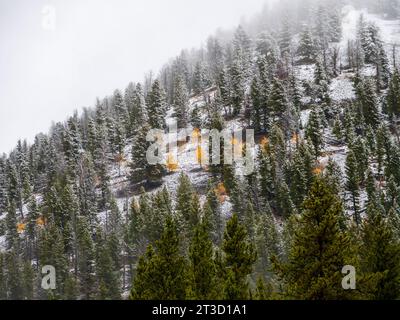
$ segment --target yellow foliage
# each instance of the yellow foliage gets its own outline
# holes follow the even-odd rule
[[[236,138],[232,138],[231,140],[231,144],[233,145],[237,145],[239,142]]]
[[[195,128],[192,133],[192,137],[195,138],[200,138],[201,136],[201,130],[199,128]]]
[[[269,140],[265,135],[261,140],[260,145],[261,143],[261,146],[265,147],[269,145]]]
[[[241,142],[237,145],[235,145],[234,150],[234,151],[235,156],[239,156],[238,157],[242,156],[243,152],[243,143]]]
[[[291,139],[291,142],[294,143],[298,143],[299,139],[299,135],[296,133],[294,133]]]
[[[200,165],[205,162],[205,155],[203,150],[201,146],[197,146],[196,151],[196,159],[197,161]]]
[[[313,172],[315,175],[319,175],[323,173],[325,168],[322,164],[318,164],[314,169]]]
[[[24,232],[26,227],[27,226],[23,223],[18,223],[17,226],[17,232],[20,234]]]
[[[218,184],[216,190],[215,188],[215,192],[220,202],[221,203],[225,202],[227,195],[226,189],[223,183],[222,182]]]
[[[175,171],[177,170],[179,166],[178,167],[178,163],[175,159],[171,153],[169,153],[167,158],[167,162],[166,165],[169,171]]]
[[[36,219],[36,224],[39,226],[44,226],[46,223],[46,219],[44,217],[40,216],[40,217]]]

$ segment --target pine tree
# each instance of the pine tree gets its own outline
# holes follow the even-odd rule
[[[349,297],[349,292],[342,289],[341,282],[342,278],[341,269],[346,265],[351,264],[351,251],[349,251],[349,237],[339,228],[339,222],[342,211],[342,205],[339,199],[334,195],[325,181],[320,177],[316,177],[309,194],[304,203],[304,210],[296,223],[287,262],[280,262],[277,258],[273,258],[275,271],[282,280],[284,285],[284,295],[293,299],[318,300],[345,299]]]
[[[152,300],[156,299],[163,300],[168,300],[185,299],[187,288],[187,264],[183,256],[180,255],[179,240],[178,233],[175,222],[168,216],[163,233],[160,240],[156,242],[157,253],[150,245],[145,255],[140,260],[138,265],[136,277],[133,282],[130,298],[134,300]]]
[[[281,250],[280,246],[281,242],[280,236],[277,229],[271,209],[268,203],[267,203],[263,212],[257,217],[256,228],[255,242],[257,250],[258,261],[257,261],[255,266],[255,270],[259,275],[265,279],[271,275],[271,260],[272,256],[278,256],[281,254]]]
[[[197,62],[195,66],[195,69],[193,75],[193,79],[192,84],[193,92],[194,94],[199,95],[203,93],[210,85],[210,80],[209,80],[206,72],[205,67],[202,62]]]
[[[0,215],[6,211],[7,204],[7,200],[6,179],[6,165],[4,160],[1,156],[0,159]]]
[[[272,111],[274,121],[276,117],[277,118],[282,122],[282,118],[288,107],[287,95],[281,82],[276,78],[274,78],[269,98],[269,102],[268,103]]]
[[[326,171],[324,175],[332,190],[334,194],[340,195],[342,192],[343,188],[342,183],[343,185],[343,176],[342,171],[340,167],[337,162],[336,162],[331,158],[329,158],[328,163],[326,167]]]
[[[91,156],[95,156],[95,152],[97,148],[97,135],[95,122],[93,118],[90,118],[88,122],[87,144],[87,150],[93,155]]]
[[[340,42],[340,41],[342,37],[342,28],[341,13],[338,9],[333,9],[331,13],[329,15],[329,27],[331,38],[330,40],[333,42]]]
[[[387,113],[389,114],[391,118],[400,116],[400,77],[399,70],[396,68],[390,80],[387,96],[386,95]]]
[[[230,96],[233,109],[233,115],[237,116],[241,112],[244,99],[245,95],[245,75],[241,63],[241,56],[235,56],[234,60],[231,65],[229,70],[231,87],[231,94]]]
[[[323,62],[321,57],[316,58],[316,64],[314,77],[315,93],[315,98],[316,98],[318,102],[325,103],[329,105],[331,102],[331,100],[329,92],[329,81],[328,77],[326,73],[326,69]]]
[[[353,212],[355,222],[359,225],[361,221],[360,218],[359,192],[360,186],[360,179],[358,171],[357,160],[353,151],[351,149],[347,155],[346,164],[346,175],[347,177],[345,187],[346,191],[348,191],[350,195],[351,208]]]
[[[121,93],[119,90],[115,90],[113,96],[113,103],[114,109],[116,113],[117,118],[117,122],[116,124],[120,131],[121,131],[121,136],[123,140],[125,137],[125,133],[129,131],[129,117],[127,107],[125,103]]]
[[[5,232],[7,248],[8,250],[13,249],[14,249],[17,253],[20,248],[20,239],[17,230],[17,223],[16,210],[14,201],[13,201],[8,205],[7,215],[5,219],[6,227],[6,234]]]
[[[49,222],[45,230],[40,234],[38,251],[39,263],[40,267],[47,265],[53,265],[56,271],[56,289],[52,294],[54,298],[62,298],[66,290],[65,286],[67,283],[66,279],[68,278],[68,259],[65,253],[64,239],[61,231],[53,222]]]
[[[241,25],[236,30],[232,41],[233,51],[234,58],[238,64],[238,67],[244,79],[248,79],[250,75],[251,70],[252,48],[251,40]]]
[[[223,220],[220,206],[220,202],[215,191],[216,187],[214,184],[210,183],[208,187],[208,193],[207,191],[206,201],[203,208],[204,217],[203,218],[203,223],[206,224],[209,233],[212,240],[215,245],[220,245],[223,235]]]
[[[320,117],[320,110],[314,108],[314,109],[311,110],[308,123],[306,130],[306,136],[310,141],[313,146],[315,158],[319,158],[321,150],[323,146],[322,125]]]
[[[366,124],[366,125],[370,125],[373,129],[377,128],[379,124],[379,115],[378,104],[376,94],[373,85],[370,81],[367,80],[360,83],[357,88],[357,94],[361,108]]]
[[[7,272],[6,285],[8,293],[8,300],[22,300],[24,297],[24,293],[22,280],[20,276],[22,271],[21,269],[20,260],[17,253],[13,250],[7,253],[5,257],[6,268]]]
[[[77,229],[76,233],[77,241],[77,251],[78,255],[76,258],[78,261],[79,282],[80,292],[86,301],[94,298],[94,294],[93,289],[95,280],[93,275],[94,273],[94,262],[95,258],[94,253],[94,247],[91,233],[90,232],[89,225],[86,217],[79,216],[77,220]]]
[[[0,253],[0,300],[6,300],[7,298],[6,276],[5,261],[5,255],[4,253]]]
[[[247,276],[252,273],[253,266],[257,258],[255,249],[252,243],[248,242],[245,227],[239,223],[238,217],[235,213],[232,218],[227,223],[222,246],[224,253],[225,278],[224,289],[224,298],[229,300],[246,299],[248,298],[249,290],[249,285],[247,281]]]
[[[199,205],[198,198],[196,199],[192,184],[187,175],[181,174],[179,178],[177,193],[177,202],[175,208],[179,223],[179,228],[183,235],[187,239],[191,238],[191,233],[193,229],[198,223],[200,218],[199,211]]]
[[[151,129],[162,129],[165,127],[166,109],[165,94],[160,84],[159,80],[155,80],[152,86],[151,90],[148,94],[147,101],[147,106],[148,122]]]
[[[100,232],[98,241],[96,245],[96,273],[98,281],[98,298],[103,300],[107,299],[116,300],[121,299],[120,290],[119,270],[116,272],[112,258],[112,254],[108,245],[107,241]]]
[[[34,270],[30,261],[25,261],[22,268],[22,273],[23,275],[22,280],[23,296],[25,300],[33,300],[34,296],[34,288],[35,274]]]
[[[288,18],[286,18],[282,24],[279,36],[279,44],[281,52],[282,57],[286,55],[284,54],[289,54],[291,50],[291,44],[292,38],[290,30],[290,27]]]
[[[149,214],[146,216],[144,211],[142,214],[146,220],[146,230],[148,235],[148,239],[152,244],[161,237],[167,217],[172,215],[172,207],[170,197],[168,192],[165,186],[163,190],[156,193],[151,202],[151,210],[148,210]]]
[[[132,145],[131,156],[132,161],[130,164],[131,173],[130,171],[130,180],[132,184],[135,184],[141,182],[146,179],[146,170],[149,165],[147,160],[146,155],[147,150],[150,145],[146,138],[149,128],[145,123],[138,130]]]
[[[190,244],[189,253],[189,261],[190,261],[188,273],[189,283],[190,283],[189,294],[190,298],[197,300],[205,300],[216,299],[219,294],[218,288],[219,284],[216,275],[217,271],[214,261],[214,251],[212,242],[207,231],[207,224],[203,223],[195,227],[194,234]]]
[[[173,104],[175,113],[177,118],[177,122],[178,128],[186,128],[188,123],[188,117],[187,113],[189,101],[188,100],[188,95],[186,86],[182,78],[182,77],[179,76],[176,80],[174,91],[174,99]]]
[[[300,37],[300,41],[297,53],[300,57],[300,62],[307,63],[313,63],[315,60],[315,46],[314,42],[312,38],[312,34],[307,26],[304,26]]]
[[[400,246],[398,238],[395,237],[392,227],[379,209],[375,205],[374,203],[370,203],[367,210],[368,219],[363,224],[362,231],[362,245],[360,251],[360,255],[362,258],[362,271],[368,275],[372,275],[378,278],[378,282],[371,292],[373,300],[393,300],[398,299],[400,292]]]
[[[251,120],[252,126],[254,129],[256,134],[262,132],[263,121],[262,114],[263,110],[262,109],[262,99],[260,89],[260,84],[257,76],[255,76],[251,84],[250,93],[252,105],[251,116]]]
[[[76,169],[77,164],[81,148],[81,139],[77,121],[77,115],[73,116],[68,121],[67,127],[65,128],[64,137],[64,151],[67,163],[69,167],[69,174],[73,176]]]

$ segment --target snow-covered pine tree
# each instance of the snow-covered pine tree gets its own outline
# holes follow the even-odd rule
[[[360,210],[360,178],[359,176],[356,156],[352,150],[350,150],[347,156],[346,163],[346,177],[347,175],[345,186],[346,191],[349,193],[349,197],[350,207],[353,213],[355,223],[358,225],[361,223]]]
[[[177,117],[177,122],[178,128],[186,128],[188,123],[188,116],[187,112],[189,105],[188,94],[187,90],[186,85],[182,77],[178,76],[175,83],[175,88],[174,92],[173,105],[176,117]]]
[[[165,127],[166,109],[165,95],[164,91],[161,86],[159,80],[155,80],[147,97],[147,105],[148,123],[151,129],[162,129]]]
[[[308,26],[303,26],[303,29],[301,34],[299,46],[297,50],[297,54],[299,55],[301,64],[302,63],[313,63],[315,60],[315,44],[312,37],[312,34]]]

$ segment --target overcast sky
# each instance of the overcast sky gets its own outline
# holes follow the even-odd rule
[[[123,89],[131,81],[142,81],[145,73],[151,70],[158,72],[160,67],[170,58],[178,54],[182,48],[197,47],[219,28],[229,28],[238,25],[243,17],[248,17],[261,10],[265,0],[81,0],[0,0],[0,153],[9,151],[15,146],[18,139],[27,139],[31,143],[36,133],[48,131],[52,121],[63,121],[76,109],[80,110],[84,106],[92,106],[97,96],[102,97],[112,93],[115,88]]]

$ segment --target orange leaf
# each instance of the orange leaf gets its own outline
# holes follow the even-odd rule
[[[20,234],[24,232],[26,227],[27,226],[23,223],[18,223],[17,226],[17,232]]]

